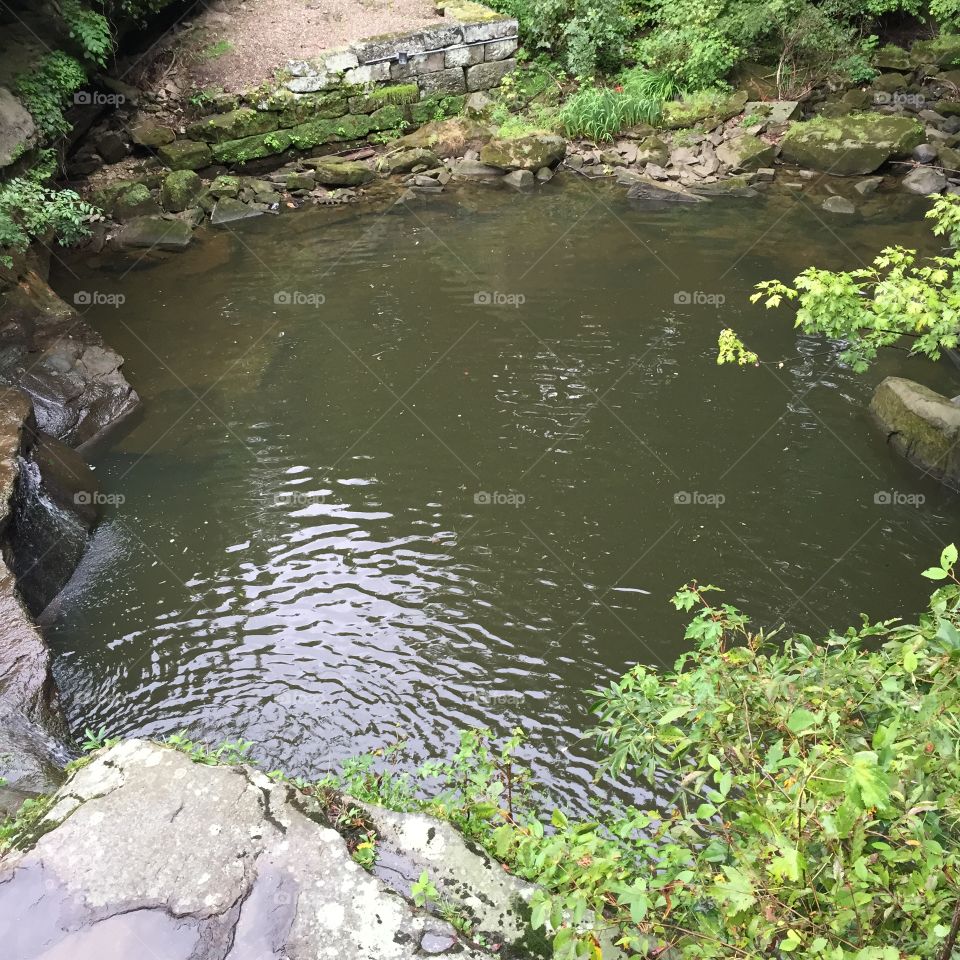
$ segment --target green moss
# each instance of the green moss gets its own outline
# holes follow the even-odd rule
[[[315,94],[294,98],[284,106],[279,118],[279,126],[283,128],[293,127],[314,119],[333,119],[346,115],[348,108],[348,100],[344,94],[337,92]]]
[[[382,107],[369,116],[369,131],[378,131],[396,129],[409,125],[407,112],[404,107],[390,104]]]
[[[743,91],[733,93],[705,90],[692,95],[684,100],[666,102],[663,106],[661,125],[668,129],[680,129],[702,124],[710,128],[741,113],[747,100],[747,93]]]
[[[241,108],[206,118],[187,127],[187,134],[191,139],[211,143],[220,143],[249,137],[275,130],[278,125],[278,118],[273,113],[245,108]]]
[[[460,114],[463,110],[466,100],[466,95],[453,95],[445,96],[437,95],[420,101],[410,106],[410,115],[414,123],[421,124]]]
[[[158,148],[157,154],[163,163],[173,170],[184,169],[199,169],[210,164],[211,160],[211,152],[208,144],[191,140],[176,140]]]
[[[229,165],[241,164],[251,160],[282,153],[292,145],[291,131],[279,130],[262,135],[243,138],[214,145],[212,149],[212,156],[217,162]]]
[[[506,18],[503,15],[473,0],[441,0],[436,5],[437,9],[443,11],[444,15],[462,23],[474,23],[489,22]]]
[[[349,115],[333,120],[315,120],[302,124],[287,131],[291,138],[292,146],[300,150],[306,150],[323,144],[364,138],[370,131],[370,118],[366,116],[353,116]]]
[[[349,101],[350,112],[354,114],[365,114],[372,113],[387,105],[405,105],[417,103],[419,96],[419,88],[415,82],[376,88],[364,95],[351,97]]]

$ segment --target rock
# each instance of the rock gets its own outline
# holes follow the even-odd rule
[[[681,186],[670,182],[655,182],[651,180],[641,180],[632,185],[627,193],[627,199],[634,200],[691,203],[702,202],[702,198],[697,196]]]
[[[866,196],[875,193],[883,181],[883,177],[872,177],[859,181],[853,188],[862,196]]]
[[[4,329],[5,349],[0,354],[0,380],[25,392],[32,399],[37,425],[41,430],[72,446],[78,446],[95,438],[139,406],[139,398],[122,374],[123,357],[108,347],[84,317],[58,297],[36,272],[29,270],[19,276],[17,284],[8,288],[0,302],[0,329]],[[77,294],[77,304],[83,304],[82,291]]]
[[[772,132],[779,132],[783,130],[791,123],[799,119],[802,113],[799,101],[785,100],[766,101],[750,101],[745,104],[744,109],[745,118],[761,118],[763,128]]]
[[[107,164],[117,163],[129,154],[129,148],[123,137],[115,131],[108,131],[97,138],[95,144],[97,152]]]
[[[309,797],[250,768],[200,765],[173,749],[133,739],[102,752],[72,774],[33,833],[6,856],[0,874],[0,935],[17,956],[26,957],[53,950],[65,956],[106,955],[97,943],[161,943],[164,957],[282,957],[299,960],[333,957],[354,960],[414,960],[427,933],[430,950],[448,941],[462,960],[479,960],[487,955],[462,942],[448,923],[414,908],[384,882],[355,864],[342,837],[327,825],[324,810]],[[474,878],[483,886],[456,890],[456,903],[503,903],[499,888],[513,879],[482,860]],[[443,824],[434,824],[425,857],[440,848],[454,851]],[[503,942],[506,936],[492,927],[493,942]]]
[[[315,177],[313,173],[295,172],[287,175],[284,186],[286,190],[290,192],[299,191],[309,191],[313,189],[316,183]],[[256,196],[258,200],[262,197],[266,198],[270,191],[262,190],[256,192]]]
[[[415,167],[419,165],[429,168],[440,166],[440,161],[432,151],[422,148],[417,148],[384,155],[377,161],[377,169],[387,174],[408,173]]]
[[[909,192],[925,196],[942,192],[947,185],[947,178],[939,169],[928,167],[917,167],[906,175],[901,182],[902,187]]]
[[[474,119],[463,117],[453,117],[445,120],[431,121],[423,125],[417,130],[400,138],[391,146],[395,149],[428,149],[439,157],[462,156],[469,148],[478,149],[491,139],[492,131],[489,126]]]
[[[960,62],[960,35],[944,33],[930,40],[916,41],[910,49],[910,61],[912,65],[917,66],[932,64],[941,67],[951,67]]]
[[[192,227],[182,220],[168,220],[158,216],[144,216],[130,220],[124,225],[117,238],[120,245],[127,247],[144,247],[162,250],[183,250],[192,240]]]
[[[187,137],[192,140],[215,144],[271,132],[278,128],[278,118],[274,113],[246,108],[241,108],[229,112],[207,117],[187,127]]]
[[[960,175],[960,150],[952,147],[941,146],[938,151],[939,158],[939,162],[946,173],[955,176]]]
[[[148,122],[141,122],[130,128],[130,137],[134,144],[150,149],[155,149],[173,142],[175,138],[175,132],[169,127]]]
[[[33,147],[38,141],[38,132],[33,118],[16,97],[5,87],[0,86],[0,168],[8,166]]]
[[[665,129],[678,129],[697,126],[707,129],[711,129],[743,112],[748,96],[746,91],[741,90],[730,94],[722,93],[711,94],[704,92],[688,100],[670,101],[663,105],[661,124]]]
[[[304,165],[313,168],[315,181],[320,184],[327,186],[360,186],[374,179],[376,174],[370,167],[360,161],[349,161],[321,158],[304,161]]]
[[[850,200],[840,196],[835,195],[828,198],[822,203],[822,209],[830,213],[848,215],[856,213],[856,207]]]
[[[776,174],[775,168],[769,167],[763,167],[757,169],[754,174],[754,182],[771,182],[775,180]]]
[[[500,168],[487,165],[479,161],[464,158],[454,163],[451,169],[452,175],[461,179],[480,180],[500,179],[504,175]]]
[[[872,106],[872,96],[867,92],[858,88],[852,88],[839,95],[833,95],[817,106],[816,111],[823,118],[840,118],[855,112],[867,110]]]
[[[949,100],[941,100],[936,102],[936,111],[940,117],[939,125],[944,125],[945,118],[960,115],[960,101],[953,99]]]
[[[188,169],[193,170],[200,169],[211,164],[213,159],[208,143],[189,140],[176,140],[159,147],[157,152],[161,161],[172,170]]]
[[[228,197],[224,197],[218,200],[212,211],[210,221],[215,226],[262,215],[263,211],[237,199]]]
[[[888,104],[894,101],[890,94],[907,89],[907,79],[903,74],[891,72],[882,74],[874,79],[871,84],[871,88],[874,92],[873,102],[878,105]]]
[[[911,67],[910,57],[906,50],[895,45],[888,44],[875,51],[874,58],[874,65],[881,70],[909,71]]]
[[[900,454],[926,471],[954,487],[960,486],[960,407],[944,396],[920,384],[898,377],[887,377],[877,387],[870,404],[870,411],[887,435],[888,444]]]
[[[670,178],[666,169],[659,165],[651,162],[647,164],[645,171],[646,176],[657,181],[665,181]]]
[[[933,162],[938,157],[938,148],[928,143],[922,143],[913,149],[912,154],[912,158],[919,163],[926,164]]]
[[[500,85],[504,78],[515,70],[517,65],[516,59],[511,58],[482,63],[466,68],[466,92],[489,90]]]
[[[185,210],[196,202],[203,192],[204,188],[201,179],[195,172],[189,170],[173,171],[164,180],[161,188],[160,197],[161,203],[164,209],[170,212],[178,213]]]
[[[670,150],[666,143],[657,136],[649,136],[640,141],[637,146],[636,162],[640,164],[651,163],[664,168],[669,161]]]
[[[503,183],[518,190],[530,190],[534,188],[535,184],[535,178],[533,173],[529,170],[516,170],[504,176],[502,180]]]
[[[874,114],[852,114],[846,117],[834,119],[819,118],[796,124],[786,133],[781,144],[783,158],[799,165],[841,176],[861,175],[871,173],[892,157],[906,156],[916,146],[924,140],[923,126],[915,119]]]
[[[558,136],[546,134],[534,134],[527,136],[510,139],[497,138],[490,141],[480,150],[480,160],[485,164],[505,170],[521,169],[533,171],[543,167],[554,167],[563,160],[566,154],[566,140]]]
[[[546,183],[553,179],[554,175],[554,171],[548,167],[543,167],[537,170],[535,175],[537,180],[542,183]]]
[[[210,186],[208,191],[211,196],[218,199],[222,197],[237,197],[241,185],[241,181],[239,177],[225,174],[221,174],[214,179]]]
[[[146,216],[160,213],[160,207],[150,191],[144,184],[132,183],[116,193],[110,203],[104,205],[104,209],[115,219],[121,221],[140,216]]]
[[[493,102],[487,94],[481,91],[477,91],[470,94],[467,98],[465,104],[465,111],[467,115],[476,118],[484,117],[492,107]]]
[[[776,147],[754,136],[739,134],[721,144],[716,149],[716,157],[719,162],[735,171],[740,170],[749,171],[768,166],[773,161],[776,151]]]

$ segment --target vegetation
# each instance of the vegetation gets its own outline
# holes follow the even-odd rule
[[[822,335],[847,344],[839,357],[857,372],[864,372],[875,359],[881,348],[894,346],[906,336],[910,341],[909,352],[937,360],[943,348],[955,348],[960,340],[960,203],[960,196],[945,195],[932,197],[933,206],[926,216],[933,221],[933,234],[948,238],[952,251],[947,255],[920,259],[917,251],[898,246],[884,248],[869,267],[848,271],[833,271],[810,267],[795,278],[792,287],[778,280],[761,281],[751,299],[754,303],[762,299],[768,309],[780,306],[784,301],[797,303],[795,326],[808,335]],[[731,329],[720,333],[718,363],[758,361]]]
[[[940,583],[919,623],[871,622],[815,641],[804,635],[785,637],[751,631],[747,617],[729,604],[711,604],[712,587],[691,583],[674,597],[676,608],[694,613],[685,637],[695,646],[668,674],[638,665],[619,681],[593,693],[605,772],[628,777],[634,787],[657,792],[660,806],[601,811],[593,822],[573,822],[561,810],[540,811],[531,797],[529,773],[515,761],[520,735],[495,748],[488,730],[467,731],[450,763],[428,765],[415,776],[379,769],[374,757],[349,763],[335,785],[356,797],[444,817],[541,888],[532,901],[532,923],[551,934],[556,958],[598,957],[604,928],[611,928],[621,946],[652,957],[669,944],[687,960],[788,956],[813,960],[948,960],[960,919],[960,580],[956,577],[957,549],[951,545],[924,575]],[[421,878],[417,891],[429,896],[429,878]]]

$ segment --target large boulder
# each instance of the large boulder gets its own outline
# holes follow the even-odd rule
[[[313,168],[315,175],[315,182],[327,186],[360,186],[374,179],[376,174],[370,167],[360,161],[348,161],[329,158],[319,158],[305,161],[305,165]]]
[[[852,114],[846,117],[832,118],[818,118],[793,125],[781,142],[782,158],[804,167],[840,176],[851,176],[872,173],[889,159],[908,156],[913,149],[926,138],[921,122],[911,118],[874,114]]]
[[[440,166],[440,160],[433,152],[424,148],[417,148],[413,149],[404,149],[386,154],[377,160],[377,169],[387,174],[408,173],[416,167],[421,167],[430,169]]]
[[[462,156],[467,149],[480,147],[491,139],[492,132],[489,126],[477,120],[466,117],[455,117],[444,120],[428,122],[415,131],[402,137],[392,145],[396,148],[422,148],[430,150],[440,157]]]
[[[535,134],[516,138],[499,138],[492,140],[484,146],[480,152],[480,159],[484,164],[506,170],[524,169],[534,171],[547,167],[554,167],[563,160],[566,154],[566,140],[559,136],[546,134]]]
[[[960,406],[948,398],[918,383],[900,377],[888,377],[877,387],[870,404],[871,413],[886,433],[889,444],[899,453],[923,469],[952,486],[960,487]]]
[[[127,221],[117,236],[118,243],[125,247],[143,247],[160,250],[183,250],[192,240],[192,226],[183,220],[172,220],[157,216],[143,216]]]
[[[6,87],[0,87],[0,168],[7,167],[37,143],[37,131],[33,118],[16,97]]]
[[[933,64],[942,68],[954,66],[960,62],[960,35],[954,34],[942,34],[932,39],[918,41],[913,44],[910,53],[910,61],[917,66]]]
[[[204,191],[203,183],[200,178],[195,172],[188,170],[172,171],[164,180],[160,192],[160,197],[163,208],[168,211],[178,213],[183,211],[195,203]]]
[[[213,162],[210,146],[204,142],[189,140],[176,140],[158,147],[157,153],[162,162],[172,170],[188,169],[197,170],[209,165]]]
[[[450,924],[409,903],[409,882],[404,880],[403,896],[355,863],[342,836],[329,826],[325,810],[309,797],[250,768],[198,764],[176,750],[134,739],[102,752],[72,774],[39,820],[19,836],[0,864],[0,938],[9,957],[141,955],[146,944],[161,951],[165,960],[224,957],[283,957],[287,960],[412,960],[431,953],[472,960],[490,956],[460,937]],[[495,866],[484,858],[465,875],[453,903],[501,904],[514,891]],[[433,848],[460,855],[440,824],[416,822],[416,831]],[[378,818],[390,835],[391,853],[403,840],[404,826]],[[504,915],[505,934],[514,934],[520,917]],[[505,943],[502,931],[487,927],[488,943]]]
[[[729,93],[706,91],[693,95],[687,99],[667,102],[663,106],[661,125],[667,129],[677,129],[693,127],[700,127],[706,130],[710,130],[743,112],[750,95],[745,89]]]
[[[773,161],[776,151],[775,145],[766,142],[757,137],[746,134],[739,134],[720,144],[716,150],[717,160],[734,170],[741,171],[754,171],[762,167],[768,167]]]

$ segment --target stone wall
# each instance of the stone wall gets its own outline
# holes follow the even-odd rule
[[[469,94],[495,88],[516,66],[517,22],[470,1],[447,4],[445,14],[451,23],[412,32],[370,38],[311,60],[291,61],[277,86],[218,98],[209,105],[215,112],[186,127],[185,134],[156,148],[162,162],[174,170],[200,170],[212,165],[231,167],[292,151],[306,151],[326,145],[394,135],[436,119],[460,113]]]

